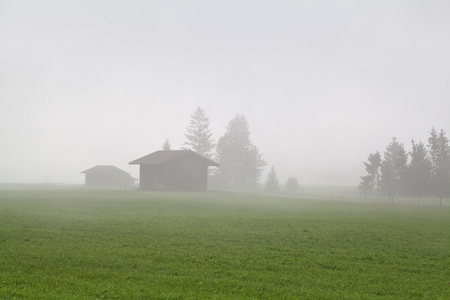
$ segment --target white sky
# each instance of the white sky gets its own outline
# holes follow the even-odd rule
[[[205,109],[216,141],[222,136],[229,121],[238,113],[247,116],[253,142],[263,154],[269,169],[273,164],[282,184],[290,176],[297,176],[300,183],[333,183],[357,185],[364,170],[362,163],[372,151],[382,151],[395,135],[409,151],[411,138],[426,142],[432,126],[450,133],[450,1],[358,1],[110,1],[40,1],[0,0],[0,182],[44,182],[83,183],[84,175],[79,173],[97,164],[114,165],[138,177],[138,166],[129,166],[128,162],[160,149],[165,139],[169,139],[174,150],[182,145],[191,114],[200,106]]]

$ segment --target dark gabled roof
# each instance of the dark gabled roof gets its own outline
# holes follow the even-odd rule
[[[191,156],[195,157],[204,162],[209,166],[219,166],[219,164],[193,151],[189,150],[160,150],[150,154],[133,161],[128,164],[143,164],[162,165],[166,163],[185,156]]]
[[[110,172],[112,171],[124,173],[126,175],[131,176],[129,173],[122,170],[114,166],[110,165],[99,165],[95,166],[80,173],[90,174],[97,175],[95,174],[100,174],[104,172]],[[135,178],[132,177],[134,180]]]

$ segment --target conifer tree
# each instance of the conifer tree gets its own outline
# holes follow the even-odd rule
[[[365,200],[367,194],[370,194],[371,191],[372,177],[371,175],[365,175],[367,176],[362,176],[360,177],[362,181],[360,183],[358,187],[358,188],[361,192],[361,198],[362,196]]]
[[[437,196],[442,200],[442,197],[450,195],[450,152],[449,141],[443,129],[438,133],[433,127],[430,132],[429,143],[429,149],[431,164],[431,186],[433,193]]]
[[[383,192],[393,201],[393,197],[403,193],[405,189],[405,174],[407,166],[407,154],[402,143],[399,143],[395,136],[387,147],[384,153],[384,159],[381,165],[381,187]]]
[[[428,142],[429,154],[431,165],[431,182],[433,186],[437,176],[437,171],[439,168],[439,153],[438,138],[438,134],[435,128],[433,126],[430,132],[430,137],[428,138]]]
[[[430,181],[431,175],[431,162],[424,144],[420,141],[417,145],[412,139],[412,149],[410,153],[411,160],[408,166],[407,175],[407,192],[409,195],[416,196],[420,199],[421,197],[429,192]]]
[[[279,192],[279,181],[276,174],[274,167],[273,165],[268,175],[265,182],[265,188],[267,192],[271,194],[274,193]]]
[[[169,141],[170,140],[166,139],[163,144],[162,146],[162,150],[169,151],[167,150],[171,150],[171,146]]]
[[[381,176],[380,172],[381,164],[381,158],[380,154],[377,150],[374,154],[369,154],[368,158],[368,162],[364,162],[365,168],[368,175],[361,177],[362,181],[360,184],[359,188],[364,195],[369,194],[379,194],[381,190]]]
[[[250,133],[248,124],[246,118],[242,115],[238,115],[231,120],[224,135],[219,140],[217,147],[217,158],[220,165],[217,171],[216,176],[217,183],[221,188],[237,190],[254,190],[259,183],[260,175],[265,165],[265,162],[257,147],[253,145],[250,139]]]
[[[184,144],[184,148],[193,150],[195,152],[208,158],[211,158],[213,155],[212,151],[215,146],[209,127],[209,119],[202,108],[198,107],[196,111],[191,115],[190,123],[186,130],[187,132],[184,136],[188,139]]]
[[[296,177],[291,176],[291,177],[288,178],[285,185],[285,188],[288,193],[294,193],[298,191],[299,187],[298,181]]]

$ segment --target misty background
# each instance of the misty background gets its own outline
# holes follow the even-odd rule
[[[377,150],[381,153],[394,135],[410,150],[410,139],[426,142],[431,128],[450,130],[450,1],[135,1],[4,1],[0,2],[0,182],[59,183],[84,183],[84,175],[79,173],[96,165],[114,165],[138,177],[138,166],[129,166],[128,162],[160,149],[165,139],[169,139],[172,149],[179,149],[186,140],[185,135],[191,114],[201,106],[210,120],[210,129],[216,142],[224,134],[229,121],[238,114],[244,115],[249,123],[252,141],[259,149],[267,163],[262,182],[273,164],[282,185],[289,176],[296,176],[300,184],[322,184],[357,185],[365,173],[363,163],[369,154]]]

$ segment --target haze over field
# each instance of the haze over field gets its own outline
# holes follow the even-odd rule
[[[159,149],[168,138],[173,149],[178,149],[186,141],[185,134],[191,115],[198,107],[202,107],[210,119],[210,128],[216,141],[223,135],[230,120],[238,114],[245,115],[249,123],[252,141],[259,149],[268,165],[262,179],[273,164],[282,184],[290,176],[296,176],[300,184],[313,183],[356,185],[365,173],[363,163],[369,154],[377,150],[381,153],[394,135],[410,150],[410,139],[426,143],[432,126],[450,133],[450,1],[126,1],[4,1],[0,1],[0,182],[47,182],[82,183],[85,177],[79,173],[95,165],[115,165],[138,178],[138,168],[127,163]]]

